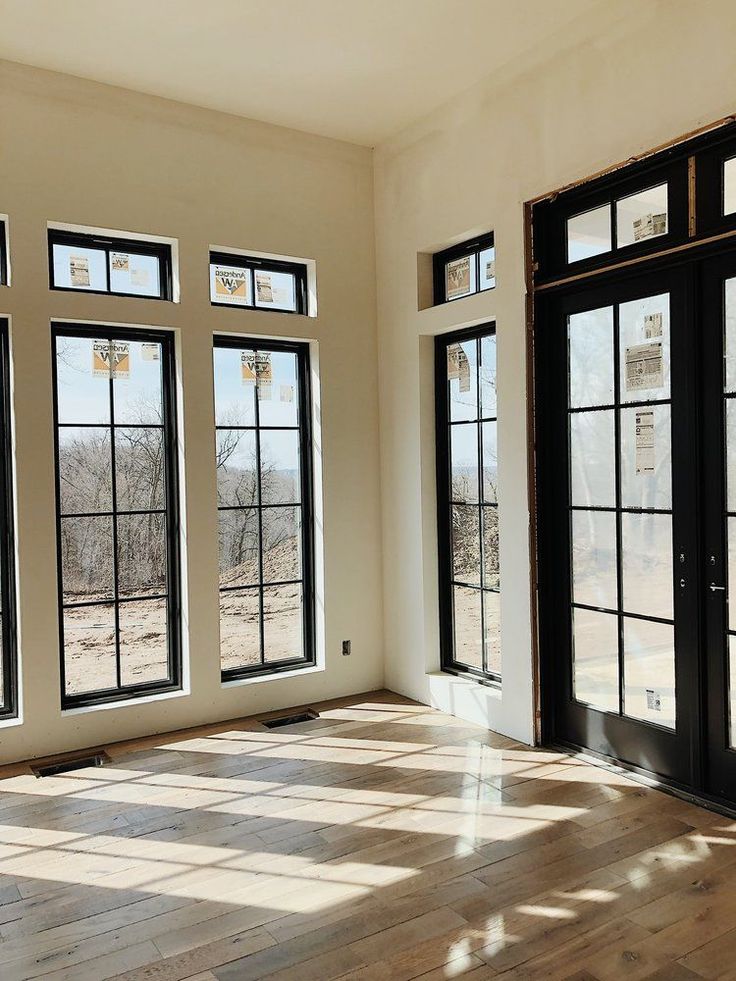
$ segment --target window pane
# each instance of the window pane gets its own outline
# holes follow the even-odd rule
[[[220,587],[243,586],[257,584],[259,580],[259,540],[258,513],[254,508],[241,510],[220,510],[219,515],[219,551]]]
[[[618,648],[618,616],[576,608],[572,610],[573,622],[574,668],[574,697],[578,701],[604,711],[619,712]]]
[[[166,522],[164,514],[143,514],[141,515],[120,515],[117,519],[118,561],[118,587],[120,596],[136,596],[166,593],[167,584]]]
[[[614,410],[571,413],[569,417],[570,431],[570,482],[571,504],[577,506],[612,507],[616,504],[615,489]]]
[[[611,233],[610,205],[606,205],[573,217],[567,220],[567,262],[573,262],[596,256],[612,250]]]
[[[480,265],[480,284],[479,289],[484,290],[492,288],[496,286],[495,261],[495,247],[480,251],[479,255]]]
[[[59,471],[62,514],[108,511],[112,509],[111,452],[110,441],[110,430],[106,428],[72,428],[64,427],[59,429]]]
[[[726,473],[727,495],[727,511],[736,512],[736,399],[730,398],[725,400],[726,428]]]
[[[486,670],[491,673],[500,675],[501,671],[500,644],[500,592],[483,591],[484,613],[484,627],[486,658]]]
[[[273,583],[302,578],[301,545],[301,508],[283,507],[265,508],[262,512],[263,560],[263,581]]]
[[[221,669],[225,671],[261,664],[260,647],[260,602],[258,589],[240,591],[228,591],[220,593],[220,639]]]
[[[671,488],[671,414],[669,404],[642,408],[622,409],[620,418],[621,434],[621,502],[623,507],[670,509],[672,505]]]
[[[728,607],[729,629],[736,632],[736,518],[729,517],[726,519],[727,527],[728,574]],[[713,582],[712,577],[707,581]]]
[[[626,612],[669,619],[673,618],[672,518],[668,515],[636,514],[625,513],[621,515],[622,537],[623,608]]]
[[[728,636],[729,650],[729,704],[730,736],[729,744],[731,748],[736,748],[736,637]]]
[[[296,279],[292,273],[280,272],[256,269],[254,273],[255,285],[255,301],[257,307],[269,308],[292,311],[296,310]]]
[[[724,289],[725,319],[724,354],[724,390],[729,393],[736,392],[736,278],[725,280]]]
[[[164,478],[165,472],[164,438],[162,429],[115,427],[115,473],[118,511],[163,509],[165,502]]]
[[[299,503],[300,496],[299,432],[295,430],[263,430],[260,435],[261,457],[261,504]]]
[[[256,436],[255,431],[232,429],[219,429],[216,433],[216,453],[218,506],[253,506],[258,504]]]
[[[476,292],[477,288],[476,280],[475,255],[471,254],[450,261],[445,264],[445,274],[446,300],[452,300]]]
[[[480,585],[480,524],[478,507],[458,505],[452,507],[452,540],[453,562],[453,579],[472,585]]]
[[[725,161],[723,165],[724,195],[723,215],[728,215],[733,214],[736,210],[736,157]]]
[[[668,189],[666,183],[620,199],[616,203],[617,246],[620,248],[666,234],[668,230]]]
[[[477,367],[477,347],[476,340],[451,344],[447,350],[450,415],[451,422],[474,420],[478,418]]]
[[[614,399],[613,310],[610,306],[573,315],[568,318],[569,368],[569,405],[573,408],[612,404]]]
[[[616,529],[615,514],[607,512],[585,511],[573,511],[572,519],[573,602],[613,610],[618,609],[617,598],[616,545]]]
[[[669,294],[662,294],[624,303],[619,308],[620,354],[620,397],[622,402],[659,400],[670,399],[670,327]]]
[[[454,647],[455,661],[482,670],[482,650],[481,611],[482,591],[455,586],[453,590],[454,624]]]
[[[130,341],[116,342],[124,356],[127,347],[129,370],[116,371],[114,378],[114,404],[115,420],[117,424],[125,423],[137,425],[161,425],[163,420],[161,364],[161,345],[157,343]]]
[[[482,511],[483,517],[483,540],[484,548],[483,559],[484,563],[483,574],[483,585],[488,588],[498,588],[500,584],[499,553],[499,534],[498,511],[497,507],[484,507]]]
[[[451,479],[451,494],[452,500],[460,502],[477,502],[479,489],[478,484],[478,425],[474,423],[450,426]]]
[[[210,263],[210,299],[214,303],[244,306],[253,305],[251,276],[250,270],[234,265],[219,263]]]
[[[53,244],[52,250],[54,286],[82,290],[107,291],[106,254],[104,250],[72,245]]]
[[[482,424],[482,447],[483,469],[483,499],[485,503],[496,503],[498,499],[498,459],[497,436],[497,422],[487,422]]]
[[[94,374],[94,340],[90,338],[60,336],[56,337],[56,361],[58,418],[60,424],[106,424],[110,422],[110,400],[109,377]]]
[[[167,680],[169,676],[168,651],[167,603],[166,599],[123,602],[119,607],[121,685],[135,685],[148,684]]]
[[[236,426],[255,426],[255,384],[244,379],[244,362],[249,352],[227,347],[215,347],[213,352],[214,362],[215,419],[217,426],[231,427]]]
[[[263,589],[264,617],[264,660],[270,663],[304,657],[302,629],[303,620],[302,613],[302,587],[297,584],[287,586],[267,587]]]
[[[670,728],[675,728],[675,686],[674,629],[672,625],[624,618],[624,671],[625,687],[624,706],[626,715]]]
[[[272,377],[268,393],[269,398],[264,397],[266,393],[261,386],[259,400],[260,426],[294,427],[298,425],[298,397],[297,356],[292,352],[268,352]]]
[[[64,603],[79,602],[112,598],[114,592],[112,519],[108,517],[92,517],[88,518],[62,518],[61,523],[61,536],[63,599]]]
[[[65,670],[65,690],[68,695],[80,694],[117,687],[115,636],[115,616],[113,603],[76,608],[65,609],[63,613],[64,660]]]
[[[496,333],[482,337],[480,342],[481,352],[480,378],[481,386],[481,413],[483,418],[495,417],[497,413],[497,395],[496,391],[497,373],[497,346]]]
[[[160,296],[162,292],[160,278],[160,265],[158,257],[154,256],[123,251],[110,251],[110,288],[112,292],[146,296]]]

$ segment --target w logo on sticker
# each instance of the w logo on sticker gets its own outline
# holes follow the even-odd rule
[[[216,293],[221,295],[246,297],[246,281],[245,272],[219,272],[216,277]]]

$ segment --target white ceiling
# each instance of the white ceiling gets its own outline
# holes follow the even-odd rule
[[[50,69],[180,101],[368,145],[374,145],[547,39],[566,25],[600,4],[603,0],[123,0],[0,0],[0,58]]]

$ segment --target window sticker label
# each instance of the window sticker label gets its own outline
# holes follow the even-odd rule
[[[256,382],[260,383],[270,383],[272,380],[272,371],[271,356],[269,352],[241,351],[241,380],[243,384],[247,384]]]
[[[116,341],[110,342],[106,340],[94,340],[92,347],[92,372],[95,377],[113,378],[126,380],[130,377],[130,346],[128,342]]]
[[[214,275],[215,279],[215,292],[216,302],[231,303],[247,303],[247,271],[242,268],[215,265]]]
[[[660,712],[662,709],[662,703],[661,694],[659,691],[651,689],[646,689],[646,701],[648,710]]]
[[[74,286],[88,287],[91,285],[90,280],[89,261],[88,257],[70,256],[69,261],[70,283]]]
[[[645,335],[647,339],[662,337],[663,316],[661,312],[645,315],[644,321]]]
[[[465,356],[462,348],[460,344],[452,344],[447,349],[447,372],[448,380],[458,379],[460,376],[460,366],[461,358]]]
[[[465,257],[448,262],[446,266],[446,296],[448,300],[464,295],[470,292],[470,256]]]
[[[143,343],[141,347],[142,360],[146,362],[156,362],[160,360],[160,346],[156,343]]]
[[[485,271],[486,279],[495,279],[495,259],[491,259],[486,262],[486,267]]]
[[[130,271],[130,282],[132,286],[142,287],[147,288],[149,285],[149,269],[142,267],[133,266]]]
[[[259,379],[257,383],[257,396],[260,401],[270,401],[272,397],[272,384],[270,380],[263,380]]]
[[[635,241],[640,241],[652,237],[658,236],[666,233],[667,229],[667,214],[663,213],[655,214],[649,213],[633,220],[633,232]]]
[[[129,264],[130,258],[128,254],[124,253],[117,253],[113,252],[111,255],[111,260],[112,270],[115,272],[122,272],[129,273]]]
[[[280,389],[280,402],[293,403],[294,399],[294,386],[290,384],[281,384]]]
[[[258,302],[272,304],[274,299],[271,274],[263,272],[256,272],[255,277],[257,298]]]
[[[635,345],[626,348],[625,357],[626,372],[625,381],[627,392],[638,391],[646,389],[660,389],[664,387],[664,371],[662,347],[662,342],[653,342],[645,344]]]
[[[636,411],[635,418],[636,431],[635,436],[635,469],[637,475],[644,475],[654,473],[655,469],[654,413],[653,409]]]
[[[459,382],[459,393],[469,393],[471,389],[471,383],[470,362],[463,350],[461,361],[460,359]]]

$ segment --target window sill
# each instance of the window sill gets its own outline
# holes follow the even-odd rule
[[[448,670],[443,670],[434,672],[428,672],[428,676],[430,683],[434,680],[461,685],[470,688],[476,688],[480,687],[489,690],[489,694],[501,699],[502,691],[502,683],[491,679],[480,678],[474,675]]]
[[[173,690],[137,697],[87,706],[81,706],[62,709],[61,713],[62,717],[86,714],[94,712],[145,705],[154,702],[177,698],[188,697],[191,692],[187,689]]]
[[[9,717],[11,718],[0,719],[0,730],[14,727],[23,725],[24,721],[21,716]]]
[[[221,688],[225,689],[229,688],[288,679],[310,674],[324,672],[326,666],[319,664],[306,667],[297,667],[292,670],[259,675],[248,677],[221,681]]]

